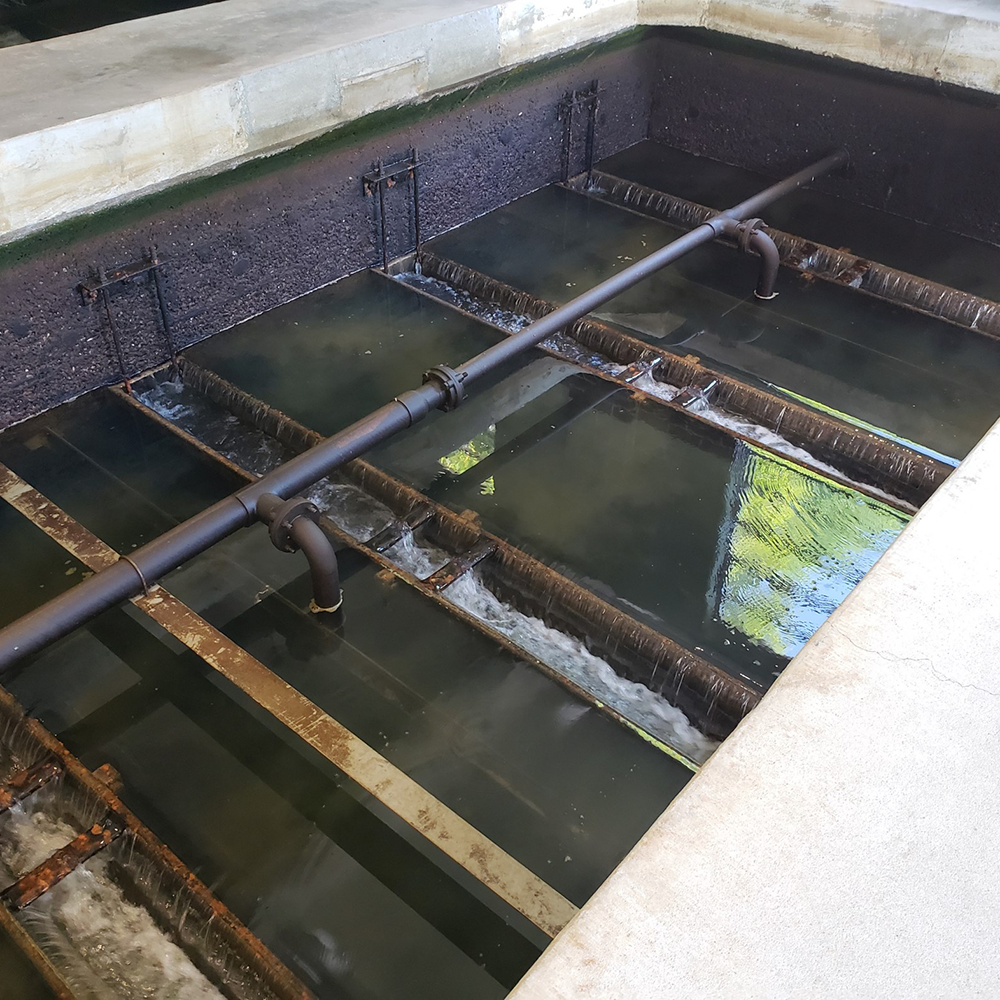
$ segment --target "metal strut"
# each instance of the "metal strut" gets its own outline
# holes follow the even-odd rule
[[[449,406],[454,393],[437,376],[408,391],[252,483],[130,553],[128,563],[122,559],[0,630],[0,670],[4,670],[117,604],[142,592],[144,582],[149,584],[261,516],[256,505],[266,493],[289,498],[399,432],[415,424],[436,408]],[[480,379],[639,282],[701,246],[714,241],[734,223],[753,217],[763,208],[814,179],[848,164],[847,150],[840,150],[714,217],[521,330],[455,368],[455,377],[466,385]]]
[[[382,267],[384,272],[388,271],[389,256],[388,243],[388,229],[385,204],[385,191],[398,183],[400,178],[409,179],[411,191],[411,210],[413,222],[415,249],[419,252],[421,245],[420,210],[419,197],[419,161],[416,147],[410,149],[409,158],[386,165],[381,158],[377,160],[372,171],[362,175],[362,191],[365,196],[374,198],[376,221],[379,231]]]

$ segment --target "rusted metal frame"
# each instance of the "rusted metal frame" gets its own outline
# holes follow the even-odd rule
[[[464,553],[461,553],[426,579],[425,584],[436,592],[441,592],[493,554],[496,546],[490,538],[483,538]]]
[[[167,307],[159,271],[163,263],[153,247],[147,257],[108,272],[102,267],[98,267],[96,278],[81,282],[77,287],[86,303],[93,304],[101,299],[107,320],[121,375],[126,392],[130,391],[130,384],[119,333],[112,314],[108,290],[112,286],[134,279],[144,274],[150,274],[156,302],[170,360],[176,359],[177,354],[170,315]]]
[[[344,531],[329,517],[324,517],[320,524],[341,548],[350,548],[363,554],[389,576],[417,590],[440,607],[486,636],[510,653],[556,681],[576,696],[592,704],[615,721],[695,772],[699,769],[699,765],[677,749],[665,743],[610,706],[596,702],[593,695],[488,624],[445,598],[432,582],[436,573],[423,580],[400,567],[369,542],[360,541]],[[149,409],[142,403],[122,393],[120,397],[145,412],[186,441],[195,445],[204,453],[250,480],[254,477],[231,460]],[[289,428],[289,440],[299,441],[304,449],[311,432],[287,417]],[[281,433],[274,422],[279,413],[271,407],[269,415],[261,415],[274,430],[273,436]],[[189,374],[213,375],[187,361]],[[427,522],[421,519],[421,527],[437,519],[441,509],[435,505]],[[198,389],[211,397],[211,391],[203,380]],[[238,412],[237,416],[255,430],[261,430]],[[466,554],[471,554],[479,543],[473,539]],[[424,510],[425,504],[417,500],[414,509]],[[486,538],[485,542],[495,554],[493,542]],[[542,612],[537,608],[530,612],[540,616]],[[394,527],[401,522],[397,519],[388,527]],[[461,560],[463,555],[457,555],[454,562]],[[609,662],[615,662],[608,653]]]
[[[642,341],[605,322],[585,318],[569,326],[564,332],[589,350],[623,365],[656,363],[650,375],[657,380],[678,387],[704,387],[714,382],[712,403],[720,408],[783,436],[788,442],[842,473],[841,481],[855,489],[871,487],[882,492],[873,495],[882,502],[890,504],[883,492],[904,502],[900,509],[909,512],[923,504],[952,470],[948,465],[861,428],[745,382],[724,371],[708,367],[692,356],[681,356]],[[456,262],[447,260],[425,251],[417,257],[423,275],[438,279],[487,303],[533,318],[552,312],[556,306]],[[717,425],[673,400],[671,404],[693,418],[768,450],[774,450],[741,434]],[[635,389],[626,372],[616,377],[598,371],[604,378],[617,379]],[[806,463],[781,455],[783,459],[808,467]],[[823,476],[834,479],[829,470],[820,470]]]
[[[23,909],[56,886],[86,861],[118,839],[126,830],[122,820],[113,814],[109,814],[104,819],[78,834],[71,842],[56,851],[47,859],[0,892],[0,900],[13,912]]]
[[[427,581],[396,570],[395,563],[380,555],[395,542],[376,549],[372,540],[361,542],[339,529],[330,518],[321,520],[322,529],[335,541],[337,549],[350,548],[363,554],[383,572],[391,570],[394,577],[405,580],[452,614],[457,615],[477,626],[479,630],[521,659],[527,659],[544,670],[548,670],[526,652],[477,619],[473,618],[450,603],[442,601]],[[119,400],[173,433],[188,445],[194,447],[210,461],[214,461],[248,481],[256,478],[253,474],[152,410],[140,401],[116,388],[109,389]],[[402,519],[391,521],[386,530],[393,536],[398,528],[400,539],[407,529],[403,523],[415,523],[418,528],[435,516],[435,511],[427,505],[419,504]],[[697,770],[697,765],[627,720],[619,719],[629,729],[641,732],[643,738],[677,759],[693,770]],[[424,705],[425,710],[438,718],[443,731],[458,730],[454,722],[432,705]],[[393,679],[390,696],[398,700],[412,696],[411,690]],[[305,449],[310,432],[300,427],[294,436]],[[461,729],[461,738],[466,741],[477,739],[476,733]],[[573,692],[585,696],[574,685]],[[284,600],[280,594],[274,593],[275,598]],[[531,781],[531,775],[524,775],[527,780]],[[298,606],[287,602],[298,611]],[[473,761],[470,766],[479,767]]]
[[[0,815],[4,814],[14,806],[28,798],[43,787],[50,781],[60,776],[62,771],[57,761],[53,759],[45,759],[37,762],[30,767],[22,769],[0,788]]]
[[[311,1000],[312,995],[264,945],[230,912],[178,858],[125,806],[102,775],[90,771],[37,720],[27,717],[19,704],[6,690],[0,687],[0,731],[4,743],[18,759],[29,764],[46,759],[57,760],[62,772],[57,785],[60,806],[79,826],[88,827],[110,815],[119,818],[126,831],[106,849],[115,876],[149,911],[161,928],[228,1000]],[[7,931],[18,926],[6,907],[0,907],[0,922]],[[24,947],[30,958],[33,949]]]
[[[554,937],[576,911],[576,907],[347,729],[158,584],[145,595],[131,599],[135,605],[329,761],[545,933]],[[84,563],[84,552],[94,561],[87,566],[95,570],[117,560],[118,554],[4,466],[0,465],[0,496]]]
[[[423,529],[429,540],[453,554],[465,553],[486,538],[496,547],[492,555],[482,560],[479,567],[495,594],[522,610],[585,642],[588,648],[606,660],[621,676],[649,687],[679,707],[705,735],[722,740],[760,699],[761,693],[665,636],[640,622],[503,540],[362,459],[356,459],[339,469],[339,474],[401,517],[418,505],[430,504],[436,515]],[[309,449],[321,436],[211,372],[187,361],[181,363],[186,382],[252,427],[260,429],[294,451]],[[546,672],[563,682],[562,676],[545,667]],[[424,581],[419,581],[427,593],[434,593]],[[521,659],[526,652],[515,647]],[[470,619],[481,630],[483,623]]]
[[[856,255],[768,227],[767,232],[777,246],[784,266],[837,285],[845,286],[947,322],[971,332],[1000,340],[1000,303],[929,280]],[[715,215],[715,210],[673,195],[599,171],[594,171],[590,179],[585,173],[572,178],[565,185],[573,191],[632,211],[643,216],[686,227],[695,227]]]
[[[781,460],[825,477],[888,505],[908,515],[914,512],[916,505],[898,501],[883,490],[873,489],[863,481],[843,476],[833,468],[822,468],[805,458],[784,453],[771,445],[731,427],[721,425],[689,407],[697,398],[711,398],[719,386],[719,375],[687,385],[677,397],[668,400],[634,384],[644,373],[655,379],[655,371],[662,368],[666,352],[660,353],[637,340],[634,346],[634,358],[621,373],[615,374],[542,343],[537,349],[554,357],[568,360],[601,379],[620,388],[627,388],[653,403],[684,414],[686,418],[702,425],[715,438],[733,438],[748,443],[761,450],[778,456]],[[467,285],[477,288],[477,298],[486,303],[496,304],[507,310],[514,301],[524,305],[541,316],[555,307],[462,265],[430,254],[421,254],[421,272],[442,281],[441,274],[464,275]],[[404,284],[410,291],[460,313],[465,317],[509,336],[510,331],[475,313],[413,285]],[[568,333],[583,345],[589,347],[575,331],[587,321],[579,321]],[[484,461],[484,475],[487,463],[500,458],[498,453]],[[619,361],[601,350],[608,360]],[[469,287],[457,286],[470,295]],[[608,326],[612,333],[619,332]]]
[[[38,974],[51,992],[55,1000],[78,1000],[71,987],[48,957],[20,923],[6,907],[0,905],[0,934],[7,937],[16,949],[23,955]]]

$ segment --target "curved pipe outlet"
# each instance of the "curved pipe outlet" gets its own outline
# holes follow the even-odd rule
[[[772,238],[760,228],[763,224],[760,219],[756,218],[745,221],[726,220],[721,233],[736,240],[742,252],[756,254],[760,259],[760,268],[755,295],[758,299],[767,300],[775,298],[777,294],[775,289],[780,263],[780,255],[777,247]]]
[[[318,525],[319,510],[313,503],[300,497],[284,500],[275,494],[265,493],[257,500],[256,511],[261,520],[268,525],[271,541],[279,550],[290,552],[301,550],[306,556],[310,569],[313,591],[310,609],[313,613],[332,613],[339,609],[343,601],[336,553],[330,540]]]
[[[778,249],[772,238],[765,232],[756,228],[750,235],[747,241],[747,247],[749,251],[757,253],[760,258],[760,270],[755,295],[758,299],[767,300],[775,298],[778,293],[775,289],[780,263],[780,257]]]
[[[313,591],[313,597],[309,609],[314,613],[331,613],[337,611],[343,603],[343,594],[341,589],[338,562],[332,543],[317,523],[301,515],[290,525],[289,536],[306,556],[310,568]]]

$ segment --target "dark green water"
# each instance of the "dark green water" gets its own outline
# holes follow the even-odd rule
[[[1000,247],[916,222],[887,212],[861,206],[814,190],[801,189],[777,201],[763,213],[767,223],[779,229],[836,248],[845,248],[853,253],[955,288],[993,299],[1000,297]],[[777,179],[684,152],[648,139],[597,164],[602,171],[717,209],[729,207],[767,187]]]
[[[233,328],[187,351],[186,356],[323,434],[332,434],[408,389],[420,384],[423,372],[436,363],[454,364],[496,343],[502,335],[413,294],[397,284],[364,271]]]
[[[581,374],[577,367],[534,352],[486,379],[454,414],[437,414],[371,452],[371,460],[460,511],[471,507],[483,514],[486,525],[636,617],[763,688],[858,581],[906,521],[884,506],[739,445],[721,432],[708,431],[652,402],[640,404],[611,384]],[[365,273],[246,324],[249,348],[244,350],[240,327],[195,349],[190,356],[308,425],[330,432],[349,423],[413,383],[412,372],[443,358],[455,363],[479,351],[494,338],[494,332],[399,285]],[[796,504],[772,511],[769,490],[793,494]],[[301,330],[307,330],[312,352],[302,357]],[[354,332],[341,352],[338,337],[345,328]],[[405,333],[405,356],[390,348]],[[350,377],[356,364],[364,377]],[[572,197],[556,191],[556,202]]]
[[[597,314],[653,342],[774,384],[955,459],[963,457],[999,414],[993,388],[1000,366],[1000,343],[848,289],[805,280],[784,269],[779,278],[779,298],[764,304],[752,298],[757,268],[751,259],[719,244],[700,248],[606,304]],[[556,187],[541,190],[431,242],[430,249],[553,302],[564,302],[679,236],[682,230]]]
[[[14,693],[92,767],[110,760],[122,773],[132,806],[297,973],[324,996],[502,996],[536,956],[543,940],[533,929],[190,654],[131,609],[112,611],[27,664],[10,683]],[[343,554],[347,614],[339,628],[326,627],[304,611],[310,595],[304,561],[275,551],[262,528],[238,535],[171,575],[166,586],[572,900],[583,903],[685,782],[690,772],[409,589],[380,582],[367,559]],[[0,458],[94,532],[125,550],[234,488],[233,478],[108,394],[79,400],[0,437]],[[48,538],[32,526],[21,547],[41,578]],[[62,576],[65,559],[55,558],[48,572]]]

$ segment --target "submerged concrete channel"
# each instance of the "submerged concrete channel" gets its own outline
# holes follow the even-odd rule
[[[864,700],[868,674],[838,678],[830,638],[934,516],[988,450],[1000,363],[1000,235],[986,169],[997,111],[985,96],[694,30],[580,31],[542,51],[525,48],[481,80],[449,64],[421,104],[390,109],[381,85],[356,81],[346,125],[240,166],[227,154],[147,183],[123,168],[122,203],[50,228],[58,203],[11,187],[1,266],[0,428],[0,628],[134,553],[143,592],[16,663],[0,679],[0,971],[22,997],[380,997],[625,996],[619,956],[655,980],[662,966],[708,997],[713,973],[692,971],[654,925],[679,919],[662,895],[750,872],[728,816],[748,814],[736,777],[761,786],[811,750],[788,746],[765,767],[751,752],[766,718],[827,747],[838,726],[860,744],[845,690]],[[493,371],[418,424],[382,441],[301,493],[338,559],[344,606],[316,615],[304,554],[279,550],[262,523],[233,533],[158,579],[143,579],[138,549],[428,379],[497,345],[710,218],[843,145],[851,164],[791,193],[742,231],[699,247]],[[758,296],[754,232],[774,241],[781,259],[776,296]],[[942,150],[975,136],[983,155],[957,172]],[[733,857],[699,858],[690,810],[717,851],[728,829]],[[646,943],[641,959],[614,937],[615,913]],[[780,796],[762,791],[780,839]],[[808,690],[801,721],[783,707]],[[767,995],[793,995],[794,970]],[[942,137],[931,151],[913,138],[930,129]],[[200,20],[217,4],[164,17]]]

